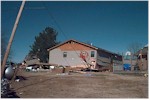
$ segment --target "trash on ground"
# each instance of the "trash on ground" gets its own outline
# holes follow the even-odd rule
[[[70,75],[67,73],[61,73],[59,74],[55,74],[58,75],[63,76],[66,75]]]

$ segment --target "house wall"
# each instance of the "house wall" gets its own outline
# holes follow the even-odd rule
[[[107,69],[111,70],[110,65],[111,67],[111,60],[108,53],[104,52],[100,50],[99,49],[97,56],[97,64],[96,69],[102,70]]]
[[[118,70],[123,70],[122,61],[122,56],[120,56],[113,54],[107,52],[102,50],[98,50],[97,59],[97,64],[96,69],[101,69],[99,70],[106,69],[107,69],[111,71]]]
[[[144,57],[143,62],[142,70],[148,70],[148,59],[147,61]]]
[[[67,43],[63,45],[50,51],[49,54],[49,63],[51,63],[65,66],[78,67],[89,67],[90,64],[93,65],[92,68],[95,68],[96,62],[96,59],[97,51],[92,49],[92,48],[84,46],[84,45],[73,43]],[[82,59],[81,54],[82,54],[85,53],[87,54],[85,58],[86,62]],[[91,57],[91,51],[94,51],[95,52],[95,56],[93,57]],[[68,53],[67,54],[67,57],[63,57],[64,52]],[[95,61],[95,62],[91,62],[94,61]]]
[[[148,53],[148,46],[143,47],[145,48],[139,50],[136,54],[137,58],[137,62],[138,66],[141,71],[147,71],[148,69],[148,58],[149,60]]]
[[[141,71],[145,71],[148,70],[148,60],[144,58],[143,57],[141,61],[139,58],[137,62],[139,67]]]

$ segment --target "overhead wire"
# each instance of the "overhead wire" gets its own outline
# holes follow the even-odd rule
[[[45,8],[45,9],[50,17],[51,17],[54,22],[58,28],[64,35],[66,38],[67,36],[66,37],[65,35],[61,28],[53,16],[49,11],[45,3],[44,4],[44,0],[42,3]],[[64,59],[66,63],[70,66],[69,62],[65,59]]]
[[[42,3],[46,10],[48,14],[53,20],[56,25],[63,35],[68,40],[68,37],[62,29],[54,17],[53,14],[51,13],[50,12],[47,6],[46,5],[43,1]],[[88,63],[83,60],[83,59],[81,59],[82,60],[82,64],[84,64],[86,68],[88,66]],[[76,50],[75,50],[75,48],[71,45],[72,48],[73,48],[74,52],[77,54],[77,56],[79,56]],[[69,63],[68,65],[70,65]],[[69,62],[67,61],[67,62]],[[66,59],[65,59],[66,60]],[[85,62],[85,63],[84,62]],[[86,63],[86,64],[85,64]]]
[[[50,11],[49,11],[48,7],[46,5],[44,2],[42,2],[43,5],[45,7],[45,9],[50,17],[53,19],[54,22],[65,38],[68,39],[68,36],[64,32],[52,14],[52,13],[50,13]],[[86,67],[88,66],[87,62],[84,61],[83,59],[81,59],[82,63]],[[72,47],[77,56],[80,56],[77,51],[75,50],[75,48],[71,45],[70,46]],[[66,63],[70,66],[69,62],[67,61],[67,59],[65,59]],[[42,9],[43,9],[43,6]],[[34,9],[35,10],[35,9]],[[85,63],[84,62],[85,62]],[[85,63],[86,63],[86,64]]]

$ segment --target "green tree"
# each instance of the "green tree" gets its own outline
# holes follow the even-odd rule
[[[33,44],[33,45],[30,46],[31,50],[30,50],[29,54],[32,58],[34,56],[35,58],[35,56],[40,59],[41,62],[48,62],[49,53],[48,53],[47,49],[54,46],[58,44],[59,42],[56,41],[56,39],[58,34],[54,29],[50,27],[46,27],[44,31],[39,33],[39,36],[35,36],[35,40]]]

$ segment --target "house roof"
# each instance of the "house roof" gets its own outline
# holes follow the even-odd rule
[[[100,48],[98,48],[98,50],[107,52],[108,53],[119,56],[123,56],[121,55],[110,51]]]
[[[52,47],[46,50],[48,50],[48,51],[52,50],[56,48],[69,42],[73,42],[72,41],[83,45],[91,48],[97,50],[98,48],[94,46],[81,42],[71,39],[69,40],[68,40],[64,42]]]
[[[148,53],[148,46],[145,46],[145,47],[141,49],[137,52],[136,51],[135,55],[140,55],[138,54],[142,53],[142,55],[147,55]]]
[[[62,45],[64,45],[64,44],[72,41],[83,45],[91,48],[97,50],[101,50],[112,54],[115,55],[121,56],[121,55],[114,53],[104,49],[91,45],[81,42],[71,39],[69,40],[68,40],[64,42],[52,47],[46,50],[48,51],[52,50]]]

